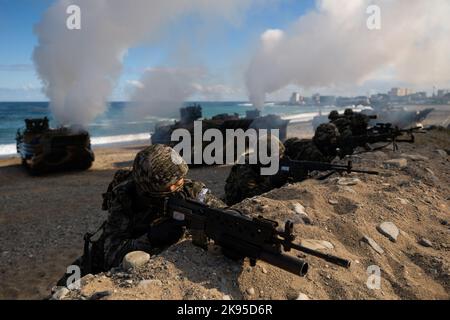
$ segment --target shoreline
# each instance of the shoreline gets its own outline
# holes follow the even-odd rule
[[[142,132],[126,134],[95,136],[91,136],[91,142],[94,150],[98,148],[118,148],[132,144],[143,144],[152,137],[149,129],[148,132]],[[450,124],[450,118],[447,113],[450,111],[450,105],[409,105],[404,107],[410,111],[413,110],[422,110],[428,108],[433,108],[435,109],[424,122],[424,124],[439,123],[445,126]],[[306,127],[311,124],[313,117],[319,114],[318,110],[315,109],[310,111],[283,115],[282,119],[290,121],[289,126],[295,131],[296,126]],[[11,143],[0,144],[0,160],[17,157],[16,150],[16,145],[12,140]],[[305,136],[308,137],[313,135],[312,130]],[[363,110],[359,107],[357,107],[353,110],[358,111]],[[341,112],[345,109],[342,108],[335,108]],[[294,133],[290,136],[298,136],[298,133]],[[303,137],[306,135],[302,134],[300,135]]]

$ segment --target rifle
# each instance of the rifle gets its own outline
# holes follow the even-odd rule
[[[374,175],[378,175],[380,172],[374,171],[357,169],[353,169],[352,161],[348,161],[347,165],[334,164],[323,162],[306,161],[296,160],[292,160],[289,158],[284,158],[280,160],[280,171],[285,174],[292,177],[298,176],[300,172],[300,174],[305,172],[318,171],[332,171],[332,173],[337,172],[358,173],[362,173]],[[329,176],[328,174],[325,178]]]
[[[378,123],[373,127],[368,130],[369,135],[370,134],[387,134],[396,137],[400,136],[406,133],[407,134],[411,136],[415,133],[426,133],[422,130],[423,128],[419,126],[407,129],[400,129],[396,126],[394,126],[390,123]]]
[[[244,215],[237,211],[228,209],[216,209],[194,200],[180,198],[173,196],[166,198],[165,207],[167,213],[175,222],[191,231],[203,233],[209,239],[213,240],[215,244],[220,246],[225,255],[234,259],[249,258],[251,266],[255,266],[258,259],[299,276],[305,276],[308,270],[308,263],[298,258],[284,253],[294,249],[323,259],[329,262],[346,268],[350,267],[351,261],[313,250],[294,243],[293,224],[290,220],[286,222],[283,230],[278,230],[278,222],[260,217],[252,218]]]
[[[372,151],[376,150],[381,148],[374,149],[368,148],[368,144],[380,142],[385,142],[392,143],[394,151],[398,150],[398,142],[415,143],[415,133],[424,133],[421,127],[416,127],[408,129],[400,129],[390,123],[378,123],[377,125],[367,130],[367,134],[362,135],[346,137],[341,143],[344,145],[356,147],[358,146],[363,147]],[[397,139],[406,134],[410,138],[406,139]],[[384,148],[385,146],[381,147]]]

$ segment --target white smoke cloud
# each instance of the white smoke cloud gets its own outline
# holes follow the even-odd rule
[[[200,89],[195,83],[198,78],[203,77],[203,70],[199,69],[186,69],[164,68],[153,68],[145,71],[144,75],[139,82],[141,86],[136,87],[132,94],[130,99],[132,103],[129,108],[129,117],[143,117],[151,115],[157,117],[170,117],[175,115],[182,104],[186,100]]]
[[[190,68],[150,68],[145,71],[142,77],[139,81],[128,81],[135,89],[131,92],[130,99],[131,102],[128,111],[128,116],[138,118],[147,116],[166,117],[172,117],[178,114],[180,106],[186,101],[193,98],[212,100],[219,100],[224,96],[229,96],[236,93],[238,90],[229,86],[224,84],[210,83],[211,77],[205,68],[195,67]]]
[[[50,107],[59,124],[87,124],[97,116],[105,111],[107,100],[110,96],[118,78],[122,71],[122,63],[128,49],[144,42],[155,40],[164,28],[181,16],[187,14],[198,14],[209,19],[213,16],[222,17],[233,21],[237,14],[243,11],[250,0],[228,0],[220,1],[198,0],[135,0],[131,1],[115,0],[59,0],[47,11],[35,29],[38,39],[38,43],[33,55],[36,68],[44,86],[44,90],[50,101]],[[81,9],[81,30],[70,30],[66,28],[67,10],[68,5],[78,5]]]
[[[349,1],[317,0],[316,8],[300,18],[287,31],[269,30],[263,35],[261,46],[252,59],[246,74],[246,83],[250,99],[256,106],[262,106],[266,95],[294,83],[304,89],[317,88],[347,88],[373,83],[384,77],[395,83],[402,83],[414,86],[450,85],[450,43],[448,39],[450,32],[450,2],[446,0],[395,0],[355,0]],[[366,12],[367,6],[377,4],[381,10],[381,30],[369,30],[366,23],[369,16]]]

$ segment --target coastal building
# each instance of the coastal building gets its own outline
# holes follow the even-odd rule
[[[437,97],[439,98],[443,97],[448,94],[450,93],[450,90],[448,89],[439,89],[437,92]]]
[[[300,95],[301,94],[297,92],[293,92],[289,101],[290,104],[293,105],[297,105],[304,104],[304,97]]]
[[[402,97],[407,96],[413,94],[413,92],[411,89],[405,88],[393,88],[389,91],[389,95],[392,97]]]
[[[312,98],[313,104],[318,105],[320,105],[321,102],[320,95],[321,94],[317,93],[313,95]]]

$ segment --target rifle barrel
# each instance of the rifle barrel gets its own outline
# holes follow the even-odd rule
[[[292,244],[291,247],[296,250],[312,255],[325,260],[331,263],[341,266],[345,268],[349,268],[351,264],[351,261],[329,254],[324,253],[305,247],[298,244]]]
[[[268,251],[263,250],[260,254],[259,259],[286,271],[302,277],[306,275],[308,271],[308,265],[309,264],[298,258],[294,257],[284,254],[275,254]]]

